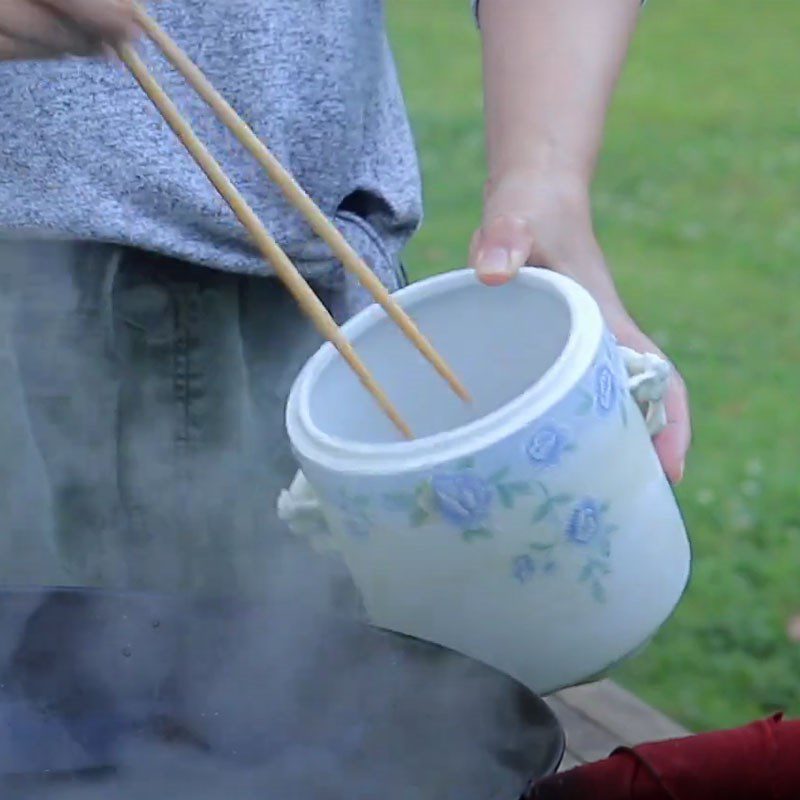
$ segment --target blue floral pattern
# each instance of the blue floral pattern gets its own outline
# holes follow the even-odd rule
[[[606,579],[611,573],[612,538],[616,530],[610,505],[601,498],[557,492],[550,484],[550,470],[561,465],[567,457],[578,449],[584,426],[601,418],[606,425],[618,412],[623,425],[627,424],[628,393],[624,366],[610,334],[605,340],[595,362],[577,388],[532,429],[506,462],[490,464],[485,456],[460,460],[412,485],[399,486],[397,491],[382,495],[379,502],[383,512],[402,515],[404,527],[416,529],[435,524],[471,542],[503,535],[504,510],[515,510],[529,514],[530,539],[524,547],[509,555],[509,576],[522,587],[544,581],[556,573],[576,569],[577,581],[595,602],[602,603],[606,597]],[[375,527],[373,501],[367,496],[339,493],[325,499],[339,514],[347,535],[366,540]]]
[[[514,578],[522,584],[526,583],[533,578],[537,570],[537,566],[535,561],[528,553],[514,557],[512,561],[512,573]]]
[[[536,428],[527,443],[525,450],[531,465],[537,470],[547,469],[559,465],[565,453],[575,449],[567,430],[553,423],[547,422]]]
[[[573,542],[580,545],[589,545],[602,530],[602,516],[605,508],[592,498],[586,498],[575,505],[570,515],[566,530],[568,538]]]
[[[617,402],[618,392],[617,380],[610,366],[606,363],[600,365],[596,372],[595,379],[595,403],[598,413],[604,417],[612,413]]]
[[[626,381],[626,372],[617,348],[615,340],[611,334],[607,334],[596,362],[575,392],[577,402],[573,410],[574,417],[580,418],[593,414],[601,418],[609,418],[618,412],[624,426],[628,423],[627,409],[629,398]]]
[[[431,481],[431,487],[439,513],[449,523],[462,530],[475,530],[481,528],[489,516],[494,498],[493,487],[470,469],[460,472],[435,475]]]
[[[504,468],[486,477],[475,470],[473,459],[466,459],[456,464],[452,470],[435,474],[432,478],[416,486],[412,493],[394,493],[383,497],[386,509],[408,513],[411,527],[417,528],[441,518],[468,540],[492,537],[491,519],[493,507],[497,504],[504,508],[513,508],[518,498],[529,491],[529,485],[522,481],[508,481],[509,468]]]
[[[579,499],[567,494],[552,495],[544,484],[537,483],[538,492],[541,499],[533,514],[532,522],[539,530],[541,537],[529,544],[530,553],[515,555],[511,560],[511,574],[521,583],[526,583],[540,570],[546,576],[558,570],[559,554],[567,549],[581,554],[582,560],[579,576],[579,582],[586,585],[591,596],[597,602],[603,603],[606,597],[605,578],[611,574],[611,538],[618,528],[608,523],[609,504],[590,497]]]

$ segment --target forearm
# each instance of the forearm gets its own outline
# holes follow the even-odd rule
[[[481,0],[480,15],[484,55],[484,83],[488,163],[490,184],[511,173],[561,172],[588,187],[600,148],[607,109],[635,27],[640,5],[639,0]]]

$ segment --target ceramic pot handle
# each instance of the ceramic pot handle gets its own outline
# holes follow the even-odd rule
[[[319,551],[325,551],[331,549],[330,530],[324,516],[318,497],[302,472],[298,471],[289,488],[280,493],[277,504],[277,515],[289,528],[295,534],[306,537],[310,540],[313,547]]]
[[[654,437],[668,424],[664,399],[672,371],[670,364],[662,358],[652,353],[640,353],[624,346],[617,345],[629,378],[628,384],[630,392],[643,411],[648,432]]]

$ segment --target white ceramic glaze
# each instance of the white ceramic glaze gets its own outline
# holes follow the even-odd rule
[[[689,576],[690,552],[681,514],[657,459],[644,420],[628,389],[629,379],[620,354],[593,299],[573,281],[545,270],[526,269],[514,283],[501,288],[483,288],[470,271],[454,272],[415,284],[395,294],[475,396],[472,405],[464,405],[375,305],[346,324],[345,332],[419,438],[403,442],[330,344],[322,347],[310,360],[293,386],[286,415],[289,435],[308,484],[309,511],[314,512],[310,491],[319,498],[325,523],[316,526],[318,540],[343,554],[375,625],[443,644],[505,671],[540,694],[574,684],[603,672],[646,642],[676,607]]]

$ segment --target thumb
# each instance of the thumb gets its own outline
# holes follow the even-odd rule
[[[510,280],[525,263],[533,249],[534,237],[530,224],[521,217],[509,215],[500,215],[486,222],[474,236],[470,251],[470,266],[475,269],[480,279],[487,285],[500,285]]]

